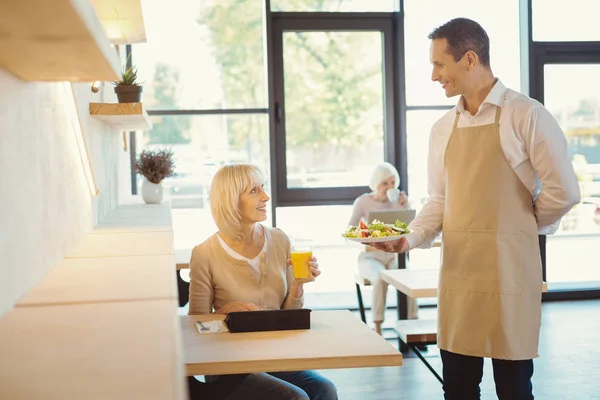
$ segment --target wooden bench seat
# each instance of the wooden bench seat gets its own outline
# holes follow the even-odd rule
[[[443,379],[423,355],[420,350],[425,345],[437,343],[437,320],[433,319],[415,319],[413,320],[399,320],[396,325],[395,329],[401,341],[403,341],[419,358],[433,374],[439,382],[443,384]]]
[[[401,320],[397,321],[395,329],[402,341],[408,345],[415,344],[432,344],[437,342],[437,320],[433,319],[414,319],[412,320]]]

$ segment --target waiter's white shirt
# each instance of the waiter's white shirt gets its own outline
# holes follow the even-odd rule
[[[571,161],[568,156],[566,139],[559,125],[546,108],[540,103],[520,93],[507,88],[498,80],[474,116],[464,109],[462,96],[457,105],[434,124],[430,134],[428,165],[428,199],[421,211],[410,225],[412,231],[407,237],[411,248],[428,248],[441,230],[445,204],[445,182],[444,159],[446,149],[452,130],[457,110],[460,115],[457,127],[462,127],[486,125],[494,123],[496,106],[502,107],[499,126],[501,146],[508,162],[519,178],[532,194],[535,214],[540,234],[551,234],[555,232],[562,216],[580,201],[580,191]]]

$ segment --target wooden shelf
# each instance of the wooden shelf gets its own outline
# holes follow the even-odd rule
[[[112,81],[120,78],[120,61],[117,53],[107,38],[90,0],[21,0],[17,1],[0,2],[0,66],[19,78],[29,81]]]
[[[124,130],[148,130],[152,129],[152,124],[148,115],[141,103],[90,103],[90,115],[101,120],[106,124]]]
[[[108,38],[113,44],[124,45],[122,44],[146,43],[146,35],[142,10],[141,0],[92,0],[93,5]]]

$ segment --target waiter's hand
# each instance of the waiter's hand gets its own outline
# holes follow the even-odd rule
[[[403,253],[409,251],[409,245],[408,241],[404,236],[399,239],[394,241],[383,242],[367,243],[363,243],[361,244],[369,245],[381,250],[392,253]]]

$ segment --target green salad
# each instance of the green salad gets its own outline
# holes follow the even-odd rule
[[[398,220],[393,224],[388,224],[376,219],[368,225],[361,221],[360,221],[358,226],[349,226],[342,235],[343,237],[350,238],[364,238],[397,236],[409,233],[410,231],[407,226],[407,224]]]

